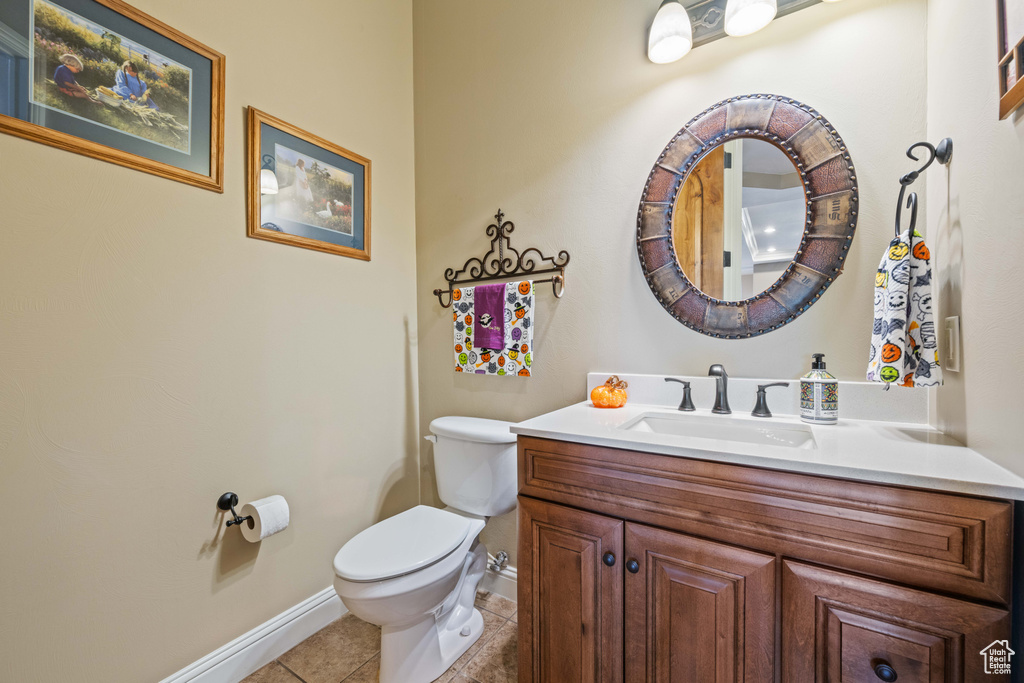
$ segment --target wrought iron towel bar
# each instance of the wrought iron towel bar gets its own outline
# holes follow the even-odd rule
[[[454,290],[456,286],[541,274],[554,273],[550,278],[533,280],[534,284],[550,282],[555,298],[561,298],[565,289],[565,267],[570,259],[569,253],[561,249],[556,257],[546,257],[539,249],[531,247],[521,252],[511,246],[510,235],[515,229],[513,222],[503,220],[505,215],[499,208],[495,216],[495,222],[487,226],[486,234],[491,237],[490,250],[482,257],[471,257],[458,272],[452,268],[446,269],[444,276],[449,288],[432,290],[443,308],[452,307]]]

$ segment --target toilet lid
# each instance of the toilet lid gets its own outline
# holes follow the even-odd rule
[[[334,568],[338,576],[349,581],[360,582],[378,581],[403,575],[434,564],[452,553],[465,539],[471,526],[470,519],[441,509],[420,505],[376,524],[359,533],[343,546],[335,557]]]
[[[434,419],[429,425],[429,429],[432,434],[471,442],[511,444],[516,442],[516,434],[511,433],[510,429],[515,423],[504,421],[489,419],[455,416],[447,416]]]

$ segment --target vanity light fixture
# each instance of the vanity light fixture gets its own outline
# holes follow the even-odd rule
[[[724,31],[731,36],[744,36],[752,34],[768,25],[775,17],[778,11],[777,0],[727,0],[724,21]]]
[[[693,34],[691,22],[687,11],[678,0],[665,0],[660,7],[650,27],[648,46],[648,56],[651,61],[658,64],[670,63],[676,61],[684,56],[691,50],[693,42]]]
[[[274,160],[272,155],[264,154],[262,160],[262,167],[260,173],[260,179],[261,195],[273,195],[279,193],[279,188],[275,172],[271,168]]]

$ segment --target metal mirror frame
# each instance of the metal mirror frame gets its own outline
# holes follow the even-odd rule
[[[721,101],[691,119],[664,148],[647,180],[638,210],[637,251],[644,275],[657,300],[677,320],[694,331],[718,338],[735,339],[754,337],[783,327],[810,308],[841,273],[856,230],[859,198],[856,173],[848,149],[832,125],[816,110],[789,97],[767,94],[752,94]],[[765,291],[743,301],[727,301],[708,296],[693,285],[681,267],[672,242],[672,222],[676,199],[686,177],[700,159],[719,144],[738,138],[762,139],[778,146],[794,161],[803,183],[806,210],[804,234],[793,260],[777,281]]]

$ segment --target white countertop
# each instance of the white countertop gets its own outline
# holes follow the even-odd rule
[[[514,434],[615,448],[873,482],[925,488],[958,493],[1024,500],[1024,479],[927,425],[843,419],[835,426],[806,425],[792,415],[779,415],[768,419],[755,418],[734,409],[733,415],[721,417],[704,410],[684,414],[713,419],[746,420],[766,426],[802,425],[811,429],[817,447],[803,449],[742,443],[730,441],[624,430],[619,428],[646,413],[678,415],[678,411],[657,405],[630,403],[620,409],[599,409],[586,401],[514,425],[511,430]]]

